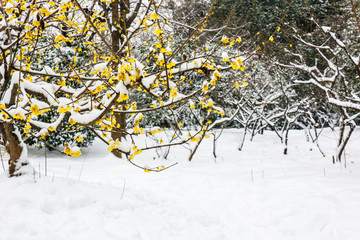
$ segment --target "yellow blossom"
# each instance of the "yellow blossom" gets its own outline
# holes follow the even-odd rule
[[[236,61],[232,61],[231,64],[232,68],[235,70],[239,69],[240,67],[237,63]]]
[[[12,117],[15,119],[24,120],[25,118],[25,117],[18,113],[17,113]]]
[[[32,113],[33,114],[36,116],[40,115],[41,113],[40,109],[39,109],[38,105],[34,104],[33,104],[30,109],[30,110]]]
[[[66,113],[66,108],[64,107],[60,107],[57,111],[60,113]]]
[[[71,156],[74,157],[78,157],[83,154],[79,151],[76,151],[72,153]]]
[[[155,20],[156,19],[160,19],[160,17],[155,13],[154,13],[150,15],[150,19]]]
[[[69,121],[70,124],[73,125],[77,122],[72,118],[70,118]]]
[[[228,38],[224,35],[221,40],[222,43],[227,44],[229,42]]]
[[[112,151],[117,148],[116,147],[115,145],[110,145],[107,149],[107,151]]]
[[[64,152],[65,154],[70,155],[71,155],[72,151],[69,147],[66,146]]]
[[[160,36],[160,35],[162,32],[162,30],[158,28],[158,29],[154,31],[155,34],[159,36]]]

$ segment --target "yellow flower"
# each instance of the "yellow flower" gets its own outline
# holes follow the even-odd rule
[[[160,19],[160,17],[155,13],[154,13],[150,15],[150,19],[155,20],[156,19]]]
[[[4,116],[3,117],[4,119],[8,119],[10,117],[3,111],[1,111],[0,114]]]
[[[74,152],[70,155],[73,157],[78,157],[83,154],[79,151],[75,151],[77,152]]]
[[[194,137],[192,138],[191,138],[190,142],[197,142],[201,139]]]
[[[11,14],[13,12],[13,8],[6,8],[6,12],[9,14]]]
[[[40,22],[36,20],[34,22],[33,20],[33,25],[38,27],[39,25],[40,27]]]
[[[77,137],[76,140],[76,141],[80,142],[84,140],[84,138],[80,136],[81,137]]]
[[[134,155],[134,156],[139,154],[143,152],[142,150],[138,150],[132,154]]]
[[[225,62],[229,61],[229,57],[227,53],[225,52],[223,52],[222,55],[222,61]]]
[[[208,85],[206,83],[203,87],[202,92],[206,92],[208,89]]]
[[[120,94],[120,101],[124,101],[130,98],[129,97],[127,94],[126,94]]]
[[[71,149],[66,146],[64,152],[65,154],[70,155],[71,155],[72,151]]]
[[[0,104],[0,110],[5,109],[6,108],[5,104]]]
[[[70,124],[73,125],[77,122],[72,118],[70,118],[69,121]]]
[[[17,113],[12,117],[15,119],[24,120],[25,118],[25,117],[21,115],[18,113]]]
[[[274,41],[274,39],[272,35],[269,39],[269,41],[272,41],[270,42]]]
[[[97,87],[96,85],[96,90],[95,91],[96,93],[102,91],[102,86],[98,85]]]
[[[133,131],[137,134],[141,133],[140,132],[140,130],[138,126],[137,126],[133,128]]]
[[[57,111],[60,113],[66,113],[66,108],[64,107],[60,107]]]
[[[30,109],[30,110],[32,113],[33,114],[36,116],[40,115],[41,113],[40,109],[39,109],[38,105],[34,104],[33,104]]]
[[[52,132],[52,131],[56,131],[55,130],[54,126],[50,126],[48,130]]]
[[[59,15],[57,18],[60,20],[64,20],[65,19],[65,15]]]
[[[43,139],[50,133],[47,132],[43,134],[39,137],[42,139]]]
[[[155,33],[155,34],[159,36],[160,36],[160,35],[162,32],[163,31],[159,28],[153,32]]]
[[[222,43],[227,44],[229,42],[228,38],[224,35],[221,40]]]
[[[232,68],[235,70],[239,69],[240,67],[237,63],[236,61],[232,61],[231,64]]]
[[[157,48],[161,48],[162,47],[162,43],[161,42],[159,43],[154,43],[154,44]]]
[[[115,145],[114,145],[112,145],[108,147],[107,150],[108,151],[112,151],[117,148],[116,147]]]

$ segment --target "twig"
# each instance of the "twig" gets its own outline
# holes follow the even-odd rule
[[[80,180],[80,179],[82,172],[85,162],[86,159],[89,152],[90,151],[88,151],[85,156],[83,161],[82,166],[80,170],[79,176],[78,180]]]
[[[47,149],[46,145],[44,148],[45,160],[45,176],[47,176],[47,154],[46,147]]]
[[[71,164],[68,169],[67,175],[66,178],[68,178],[70,172],[71,166]]]
[[[0,154],[2,165],[4,172],[6,171],[3,160],[1,149],[0,150]]]
[[[122,199],[124,194],[126,183],[126,179],[124,178],[123,190],[122,191],[121,198],[119,199]]]

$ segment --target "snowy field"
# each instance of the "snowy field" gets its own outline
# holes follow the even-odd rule
[[[54,152],[47,152],[48,169],[46,178],[44,167],[44,150],[29,149],[29,157],[32,165],[41,175],[37,173],[35,179],[31,175],[8,179],[5,174],[0,174],[0,240],[147,240],[204,240],[288,240],[292,239],[307,240],[360,240],[360,132],[357,128],[346,152],[347,167],[332,163],[331,154],[334,149],[336,135],[327,129],[319,141],[328,156],[322,157],[316,147],[306,142],[304,131],[290,131],[289,153],[286,157],[282,153],[282,146],[274,133],[265,132],[264,136],[256,136],[252,143],[247,139],[242,152],[237,150],[240,140],[239,130],[226,130],[218,142],[217,151],[218,157],[215,161],[212,155],[212,140],[206,140],[190,163],[186,159],[189,151],[182,147],[172,150],[168,160],[153,160],[153,153],[142,153],[134,162],[151,166],[161,165],[180,164],[160,173],[146,173],[123,160],[117,159],[107,152],[105,146],[99,141],[91,149],[86,149],[80,158],[69,158]]]

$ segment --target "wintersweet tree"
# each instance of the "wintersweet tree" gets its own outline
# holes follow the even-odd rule
[[[140,166],[133,162],[134,156],[145,150],[162,148],[191,142],[195,144],[190,155],[190,160],[201,142],[216,125],[235,116],[230,116],[220,119],[227,114],[211,99],[211,95],[218,87],[231,88],[239,82],[233,81],[224,81],[222,77],[224,72],[241,72],[244,68],[241,58],[235,48],[241,39],[228,39],[225,35],[218,43],[211,46],[201,46],[198,42],[199,35],[204,29],[210,14],[206,14],[204,18],[193,26],[193,32],[185,39],[176,42],[167,21],[167,15],[161,13],[161,1],[132,1],[126,0],[76,1],[3,0],[1,5],[0,26],[0,118],[1,144],[5,146],[9,156],[9,176],[20,175],[28,164],[24,140],[30,136],[38,138],[48,145],[44,138],[51,132],[56,132],[66,121],[71,125],[77,125],[90,129],[108,145],[108,150],[119,156],[125,156],[133,164],[147,171],[161,171],[167,167],[161,166],[151,169]],[[144,120],[157,112],[163,115],[172,129],[170,138],[154,137],[166,128],[165,126],[143,125]],[[80,149],[75,145],[76,141],[82,141],[84,136],[76,134],[72,140],[65,143],[58,151],[74,157],[82,155]],[[195,131],[190,131],[182,126],[181,118],[184,114],[196,116],[198,126]],[[43,58],[50,55],[56,56],[58,62],[65,61],[68,66],[59,70],[58,64],[47,64]],[[156,140],[152,144],[140,145],[134,136],[144,134]],[[49,123],[42,120],[41,116],[51,109],[58,113],[58,117]],[[83,55],[87,56],[87,62],[78,63]],[[184,58],[184,52],[188,57]]]

